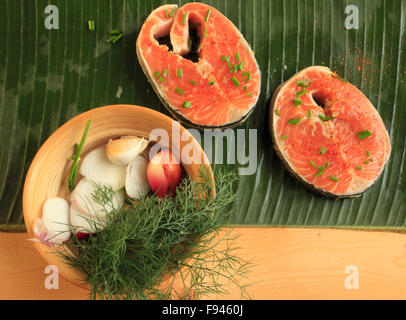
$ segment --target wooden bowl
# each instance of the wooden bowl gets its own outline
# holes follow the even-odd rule
[[[129,105],[115,105],[94,109],[79,115],[67,122],[48,138],[36,155],[29,169],[25,182],[23,194],[23,211],[26,228],[30,238],[34,238],[33,226],[36,219],[42,217],[42,207],[47,198],[58,196],[68,199],[69,190],[66,182],[73,162],[68,160],[74,154],[74,145],[80,141],[88,119],[92,122],[83,151],[83,155],[98,146],[107,143],[109,139],[127,135],[133,135],[148,138],[152,130],[163,130],[168,133],[168,137],[163,136],[157,141],[162,145],[170,149],[178,155],[187,144],[190,151],[191,145],[195,151],[192,165],[180,162],[187,174],[193,179],[198,178],[200,163],[205,164],[209,168],[213,185],[214,181],[213,174],[207,158],[202,148],[190,133],[177,122],[158,112],[144,107]],[[69,266],[56,251],[68,248],[65,246],[52,248],[36,241],[35,247],[48,264],[57,266],[61,275],[68,280],[81,287],[89,288],[85,283],[86,276],[82,270]],[[172,141],[172,132],[176,133]],[[183,139],[175,138],[177,134]]]

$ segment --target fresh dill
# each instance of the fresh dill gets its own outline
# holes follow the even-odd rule
[[[148,195],[137,201],[129,201],[119,210],[114,210],[108,215],[104,230],[96,231],[96,235],[86,240],[72,239],[63,255],[69,264],[82,269],[87,276],[87,283],[91,289],[89,298],[94,299],[198,299],[211,294],[228,294],[224,283],[232,283],[240,289],[242,298],[249,298],[246,288],[242,283],[253,264],[243,260],[237,256],[234,241],[236,237],[230,230],[223,227],[229,214],[231,205],[235,198],[234,185],[237,179],[237,174],[218,170],[215,176],[215,192],[207,169],[201,169],[199,179],[193,181],[186,177],[177,188],[175,196],[161,199],[153,195]],[[104,188],[95,193],[94,200],[98,199],[104,203],[109,200],[108,189]]]

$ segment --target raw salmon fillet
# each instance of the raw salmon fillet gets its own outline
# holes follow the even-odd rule
[[[302,70],[278,88],[273,97],[271,104],[271,128],[275,148],[279,156],[291,172],[304,183],[326,195],[338,198],[358,196],[377,180],[389,158],[391,149],[389,135],[379,114],[369,100],[354,86],[338,76],[326,67],[314,66]]]
[[[260,91],[261,80],[259,68],[253,53],[249,45],[234,24],[213,7],[199,3],[189,3],[180,8],[175,5],[164,5],[153,11],[146,20],[137,39],[137,56],[144,71],[161,100],[175,118],[182,120],[188,124],[199,128],[212,127],[228,127],[241,123],[250,113],[257,102]],[[190,53],[191,45],[190,29],[196,30],[200,42],[196,51],[198,58],[198,63],[183,57]],[[160,44],[158,39],[170,35],[172,50],[165,44]]]

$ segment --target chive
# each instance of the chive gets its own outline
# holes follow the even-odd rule
[[[312,110],[309,109],[308,112],[308,117],[311,118],[312,118]]]
[[[329,176],[330,180],[337,182],[338,182],[338,178],[334,176],[330,176],[330,178]]]
[[[298,97],[302,97],[301,96],[307,93],[307,91],[306,90],[302,90],[302,91],[296,93],[297,98]]]
[[[121,33],[119,29],[114,29],[109,33],[112,35],[117,35]]]
[[[320,154],[324,155],[326,152],[327,150],[328,149],[323,146],[321,146],[318,152]]]
[[[296,84],[302,87],[308,88],[309,86],[306,84],[307,80],[299,80],[301,81],[297,81]]]
[[[254,95],[250,92],[249,91],[246,95],[250,97],[252,97]]]
[[[293,99],[293,101],[295,105],[295,107],[296,107],[302,104],[302,101],[297,99]]]
[[[186,21],[186,13],[184,13],[182,19],[182,25],[185,25]]]
[[[182,106],[184,108],[190,109],[191,107],[191,102],[189,101],[185,101]]]
[[[215,81],[210,81],[207,83],[211,86],[215,84]]]
[[[275,115],[276,113],[279,117],[280,116],[280,112],[277,108],[277,110],[275,110]]]
[[[319,118],[323,121],[327,121],[332,120],[335,118],[332,116],[324,116],[321,114],[319,114]]]
[[[313,160],[310,160],[310,163],[313,168],[316,168],[316,165]]]
[[[95,29],[94,25],[94,21],[93,20],[89,20],[88,23],[88,27],[90,31],[94,31]]]
[[[241,71],[242,71],[244,66],[244,62],[240,62],[240,64],[238,66],[238,70]]]
[[[203,28],[203,38],[206,38],[207,34],[206,28]]]
[[[288,137],[289,136],[285,135],[281,137],[282,140],[286,140]]]
[[[197,85],[196,81],[192,80],[189,80],[189,82],[192,86],[196,86]]]
[[[119,40],[124,37],[122,36],[124,35],[120,34],[116,36],[112,41],[113,45],[114,44]]]
[[[166,77],[168,73],[168,71],[169,70],[165,69],[162,74],[163,77]]]
[[[234,75],[231,79],[235,86],[237,87],[241,84],[240,83],[236,77]]]
[[[240,62],[241,62],[241,59],[239,53],[236,53],[235,56],[237,61]]]
[[[154,76],[157,77],[161,76],[160,75],[160,72],[158,71],[156,72],[155,72]]]
[[[184,94],[185,96],[185,92],[179,88],[177,86],[175,89],[176,93],[177,92],[183,96]]]
[[[289,119],[287,123],[291,125],[295,125],[300,123],[302,119],[301,117],[300,117],[296,119],[292,118],[290,120]]]
[[[244,87],[244,91],[248,91],[248,88],[246,84]]]
[[[358,170],[362,170],[362,166],[357,166],[356,169]]]
[[[341,77],[337,75],[333,74],[331,74],[332,77],[337,79],[345,83],[348,83],[348,81]]]
[[[369,164],[369,161],[367,160],[363,163],[368,164]]]
[[[321,176],[324,172],[325,171],[320,171],[314,175],[316,176],[314,177],[318,177]]]
[[[158,78],[160,82],[165,83],[165,79],[164,78],[160,76],[159,78]]]
[[[183,70],[180,68],[178,68],[177,71],[177,77],[179,78],[183,77]]]
[[[178,9],[179,8],[175,8],[170,14],[169,17],[173,17],[174,15]]]
[[[325,168],[324,166],[320,166],[319,168],[318,166],[318,170],[321,172],[324,172]]]
[[[368,130],[364,130],[366,131],[358,132],[357,135],[360,141],[361,140],[362,140],[366,138],[371,136],[373,134]]]
[[[326,162],[325,167],[325,168],[329,168],[330,166],[330,162]]]
[[[370,152],[368,151],[366,151],[366,156],[369,157],[370,156]]]
[[[210,16],[211,11],[209,10],[208,10],[205,17],[205,22],[207,22]]]
[[[114,35],[109,38],[107,40],[108,43],[112,42],[112,40],[113,40],[118,36]]]
[[[166,9],[165,12],[165,17],[168,18],[168,9]]]
[[[248,82],[251,78],[250,71],[248,71],[243,73],[242,72],[242,76],[247,76],[247,78],[243,80],[246,82]]]
[[[238,64],[234,64],[231,69],[230,72],[231,73],[236,73],[238,69]]]

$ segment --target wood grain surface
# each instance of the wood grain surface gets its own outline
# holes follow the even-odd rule
[[[322,229],[272,228],[253,228],[241,227],[233,230],[241,235],[238,240],[239,255],[247,259],[251,259],[256,264],[249,276],[249,281],[255,283],[249,290],[253,299],[406,299],[406,234],[383,232]],[[33,242],[27,241],[27,234],[0,233],[0,299],[87,299],[87,291],[77,287],[64,279],[59,279],[59,290],[47,290],[44,286],[45,278],[49,275],[44,272],[46,263],[34,248]],[[348,276],[345,272],[346,266],[356,266],[359,271],[359,289],[349,290],[345,288],[345,281]],[[230,295],[217,298],[239,299],[239,291],[230,286]]]

